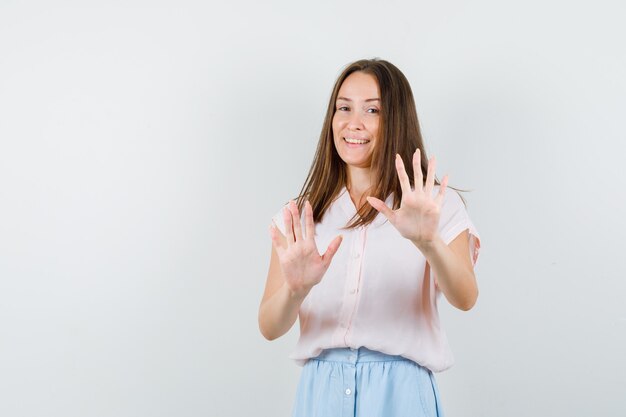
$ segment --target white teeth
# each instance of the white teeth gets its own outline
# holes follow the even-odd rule
[[[364,144],[369,142],[369,140],[364,140],[348,138],[344,138],[345,141],[352,144]]]

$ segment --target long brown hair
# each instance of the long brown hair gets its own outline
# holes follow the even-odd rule
[[[305,200],[309,200],[313,210],[314,221],[319,222],[347,182],[347,172],[345,164],[336,151],[333,138],[332,123],[336,108],[336,102],[339,90],[345,79],[353,73],[359,71],[374,76],[378,83],[381,96],[381,106],[378,142],[373,151],[371,169],[376,182],[370,189],[368,194],[385,201],[390,194],[394,192],[393,209],[399,209],[402,195],[401,188],[395,167],[395,154],[401,154],[412,188],[414,183],[412,159],[414,151],[419,147],[421,155],[421,170],[425,181],[427,171],[428,159],[424,148],[413,95],[408,80],[398,68],[385,60],[377,59],[362,59],[347,65],[335,82],[329,102],[316,152],[309,172],[297,199],[298,208],[302,211]],[[371,223],[379,212],[370,205],[364,203],[345,228],[353,228]],[[439,185],[439,181],[435,178],[435,184]]]

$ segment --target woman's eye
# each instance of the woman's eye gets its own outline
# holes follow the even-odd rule
[[[367,112],[372,113],[379,113],[379,110],[375,108],[371,108],[367,110]]]
[[[346,106],[341,106],[337,108],[337,110],[342,111],[347,111],[348,109],[348,107]]]

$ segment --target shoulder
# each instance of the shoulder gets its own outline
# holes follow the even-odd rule
[[[453,189],[447,188],[444,193],[444,197],[440,211],[439,230],[443,240],[447,243],[451,242],[458,234],[468,229],[470,234],[478,238],[478,233],[471,219],[464,200],[460,193]],[[436,186],[436,192],[439,192],[439,186]]]
[[[457,191],[448,187],[444,193],[444,197],[442,203],[442,210],[453,210],[464,209],[466,208],[466,204],[460,193]],[[439,184],[433,188],[433,195],[436,196],[439,192],[440,188]]]
[[[284,223],[284,210],[287,209],[289,202],[288,202],[284,204],[283,204],[277,212],[272,217],[271,221],[281,232],[281,233],[285,234],[286,230]]]

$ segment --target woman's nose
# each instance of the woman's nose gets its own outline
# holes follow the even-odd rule
[[[348,122],[348,128],[355,130],[359,130],[363,129],[363,124],[361,116],[358,112],[353,112],[350,116],[350,118]]]

